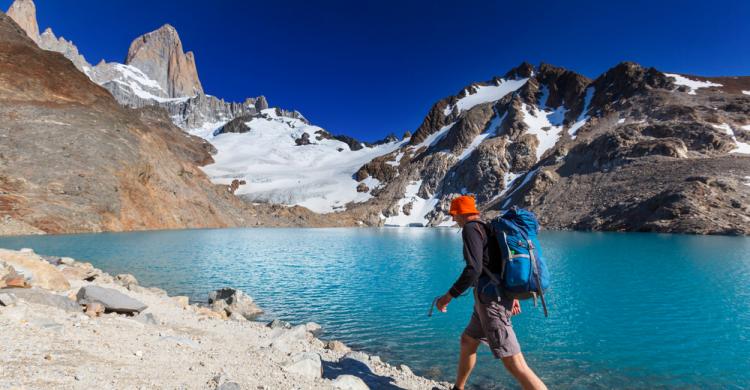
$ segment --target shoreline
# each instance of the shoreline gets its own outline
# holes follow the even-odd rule
[[[39,237],[43,236],[48,237],[82,235],[113,234],[142,233],[177,232],[185,231],[216,230],[259,229],[435,229],[439,230],[458,229],[457,226],[366,226],[361,225],[345,226],[278,226],[274,225],[266,226],[256,226],[206,227],[196,227],[157,229],[128,230],[118,231],[91,231],[56,233],[33,233],[17,234],[10,232],[3,231],[0,224],[0,239],[4,238]],[[539,231],[546,232],[601,233],[626,234],[645,234],[710,237],[745,237],[750,238],[750,235],[690,232],[660,231],[637,231],[615,230],[578,230],[570,228],[547,228],[541,227]]]
[[[223,389],[364,389],[368,388],[447,389],[450,385],[414,375],[406,365],[394,367],[375,356],[351,350],[341,342],[316,338],[320,326],[314,323],[293,326],[282,321],[274,321],[268,324],[249,320],[235,312],[230,315],[218,308],[189,302],[186,296],[170,296],[158,287],[141,287],[132,275],[124,274],[113,276],[87,263],[68,258],[38,255],[29,249],[17,251],[0,249],[0,272],[10,264],[31,288],[0,288],[0,343],[5,346],[0,354],[3,365],[0,375],[4,388],[64,388]],[[98,302],[81,304],[81,290],[93,291],[92,287],[113,290],[147,307],[141,311],[124,314],[98,308]]]

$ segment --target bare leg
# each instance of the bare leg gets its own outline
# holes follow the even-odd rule
[[[502,361],[505,367],[517,380],[524,390],[547,390],[546,386],[527,364],[521,352],[517,354],[509,357],[502,358]]]
[[[476,353],[480,342],[472,337],[462,334],[460,342],[461,348],[456,380],[455,384],[455,388],[460,389],[464,389],[466,383],[476,363]]]

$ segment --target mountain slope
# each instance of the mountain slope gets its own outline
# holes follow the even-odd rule
[[[750,98],[741,91],[750,78],[734,78],[730,89],[715,80],[666,74],[631,63],[621,63],[593,81],[569,71],[545,64],[535,67],[524,63],[501,78],[468,86],[457,95],[436,102],[408,145],[385,157],[373,160],[362,166],[356,178],[376,177],[383,184],[377,199],[365,204],[371,214],[382,212],[383,223],[400,225],[415,224],[427,225],[452,224],[447,213],[450,199],[461,193],[475,193],[478,203],[489,215],[515,204],[537,211],[545,227],[562,229],[664,231],[731,234],[750,234],[750,187],[746,185],[750,167]]]
[[[244,205],[221,187],[212,185],[197,165],[211,161],[208,144],[195,137],[188,136],[171,124],[162,112],[149,109],[135,111],[119,106],[107,91],[92,82],[60,54],[39,49],[8,16],[0,13],[0,114],[3,124],[0,128],[0,204],[4,224],[22,225],[52,233],[108,230],[112,231],[169,228],[236,226],[244,221]]]

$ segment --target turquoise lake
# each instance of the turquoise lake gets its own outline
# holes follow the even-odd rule
[[[198,302],[207,300],[207,291],[226,286],[238,287],[251,295],[266,312],[265,318],[279,318],[297,323],[315,321],[324,327],[322,338],[340,339],[354,348],[376,354],[392,364],[406,363],[418,374],[452,382],[457,358],[459,337],[470,316],[472,300],[470,295],[452,301],[447,312],[426,316],[431,300],[448,289],[463,267],[460,236],[455,229],[388,228],[380,229],[224,229],[0,238],[0,247],[19,249],[31,246],[37,253],[66,256],[88,261],[111,274],[133,273],[143,285],[164,287],[171,295],[187,295]],[[628,388],[750,388],[750,238],[624,233],[541,232],[540,237],[551,274],[552,285],[548,295],[550,314],[548,319],[528,301],[523,304],[523,313],[512,320],[528,362],[551,389]],[[483,346],[471,383],[480,389],[515,388],[514,382]]]

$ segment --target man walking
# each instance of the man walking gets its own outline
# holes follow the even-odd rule
[[[522,312],[518,300],[510,299],[503,294],[499,297],[495,294],[482,294],[477,287],[489,280],[487,273],[491,272],[499,275],[501,264],[490,259],[500,259],[500,250],[496,240],[491,239],[476,207],[474,198],[470,196],[460,196],[452,201],[449,213],[463,230],[463,253],[466,265],[463,271],[449,291],[437,301],[437,307],[442,312],[446,312],[449,302],[460,295],[470,287],[474,287],[474,310],[471,318],[460,339],[461,350],[454,389],[463,390],[465,385],[476,362],[476,353],[480,342],[487,344],[496,358],[501,359],[505,367],[524,389],[546,389],[545,385],[526,363],[512,327],[510,317]]]

